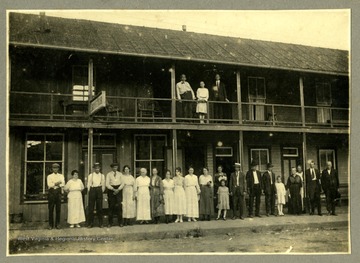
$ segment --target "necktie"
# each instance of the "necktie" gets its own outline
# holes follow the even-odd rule
[[[239,172],[237,172],[236,175],[237,182],[237,186],[239,186]]]
[[[314,171],[315,170],[311,169],[312,179],[316,178],[315,177]]]
[[[219,81],[216,81],[216,84],[218,88],[219,86]]]
[[[272,179],[272,175],[270,171],[269,173],[270,177],[270,181],[272,185],[273,184]]]

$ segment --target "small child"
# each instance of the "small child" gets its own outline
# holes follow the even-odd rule
[[[218,215],[216,219],[217,221],[218,219],[219,221],[222,210],[224,210],[223,216],[223,220],[226,220],[226,214],[228,209],[230,209],[229,202],[229,188],[225,186],[226,182],[224,179],[220,181],[220,186],[219,186],[217,194],[218,194],[218,207],[217,205],[218,211]]]
[[[285,187],[281,180],[281,176],[277,176],[277,181],[275,184],[276,189],[277,203],[278,211],[278,215],[283,216],[284,216],[283,210],[283,206],[285,203],[285,198],[286,192]]]

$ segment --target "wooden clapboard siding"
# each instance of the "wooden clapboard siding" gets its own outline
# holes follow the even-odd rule
[[[206,147],[206,166],[207,166],[209,170],[209,175],[210,173],[213,177],[214,175],[214,167],[215,163],[214,158],[213,144],[209,143],[208,143]]]

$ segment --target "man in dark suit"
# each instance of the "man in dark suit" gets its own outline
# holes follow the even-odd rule
[[[244,173],[240,171],[241,165],[240,163],[235,163],[235,172],[231,173],[229,186],[230,190],[230,194],[232,195],[233,199],[233,218],[231,219],[236,219],[236,211],[238,208],[239,212],[239,218],[244,221],[244,211],[246,204],[245,205],[246,186],[246,182]]]
[[[327,207],[328,215],[336,215],[335,210],[335,200],[337,196],[339,185],[339,181],[338,174],[336,170],[332,168],[332,162],[328,161],[327,163],[327,167],[326,169],[322,171],[321,182],[322,187],[324,192],[325,192],[326,198]]]
[[[266,215],[269,216],[270,214],[275,216],[275,191],[276,193],[275,186],[275,175],[273,171],[272,172],[273,166],[270,162],[267,165],[267,171],[263,174],[262,179],[262,184],[265,196],[266,211]]]
[[[212,103],[213,107],[213,118],[217,121],[218,121],[224,118],[224,110],[225,104],[216,102],[223,102],[225,101],[228,102],[225,84],[220,80],[220,75],[216,73],[215,78],[215,83],[212,83],[211,87],[209,90],[209,99],[210,101],[214,101],[216,103]]]
[[[315,209],[316,206],[319,217],[320,216],[322,215],[321,210],[321,201],[320,197],[321,191],[320,174],[319,170],[315,168],[315,164],[313,160],[309,160],[308,162],[310,167],[305,171],[306,187],[306,192],[309,202],[309,214],[313,216]]]
[[[253,212],[254,198],[255,200],[255,216],[260,217],[261,217],[259,213],[260,207],[260,200],[262,187],[261,172],[257,170],[258,164],[252,161],[251,166],[251,170],[248,171],[246,175],[247,191],[249,195],[249,217],[252,218],[253,216]]]

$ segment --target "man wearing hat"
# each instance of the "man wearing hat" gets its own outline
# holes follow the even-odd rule
[[[236,219],[236,211],[238,207],[239,213],[239,218],[244,221],[244,211],[246,204],[245,205],[246,186],[246,182],[244,173],[240,170],[241,168],[241,164],[239,163],[235,163],[234,168],[235,168],[235,172],[231,173],[230,180],[229,189],[230,187],[230,194],[232,195],[233,199],[233,218],[231,219]]]
[[[259,213],[260,207],[260,201],[262,185],[261,174],[257,169],[258,164],[257,163],[253,161],[250,166],[251,166],[251,169],[247,172],[246,177],[247,189],[249,196],[249,217],[251,218],[253,217],[253,213],[254,199],[255,201],[255,216],[260,217],[261,217]]]
[[[117,215],[118,225],[123,228],[122,209],[122,189],[124,185],[122,185],[122,177],[123,177],[122,173],[118,171],[119,165],[118,163],[113,163],[109,166],[113,169],[106,176],[106,187],[108,190],[108,201],[109,205],[108,222],[108,227],[111,227],[113,224],[113,216],[114,212]]]
[[[273,171],[273,166],[270,162],[267,165],[267,171],[263,174],[262,179],[262,183],[265,196],[266,211],[266,215],[269,216],[271,212],[271,215],[275,215],[275,190],[276,192],[275,185],[275,175]]]
[[[52,173],[47,176],[48,195],[48,199],[49,221],[49,230],[53,229],[54,225],[54,221],[53,214],[54,208],[55,206],[56,215],[55,224],[55,228],[60,229],[60,223],[61,201],[62,189],[65,185],[65,182],[64,177],[62,174],[58,173],[60,166],[58,163],[54,163],[53,165],[52,163],[52,169],[53,173]]]
[[[103,193],[105,189],[105,177],[100,171],[100,163],[95,163],[93,167],[95,171],[88,175],[88,181],[87,186],[89,193],[88,217],[88,227],[91,228],[93,227],[94,217],[94,209],[96,203],[96,213],[98,217],[99,223],[99,228],[103,227],[102,208],[103,197]]]

